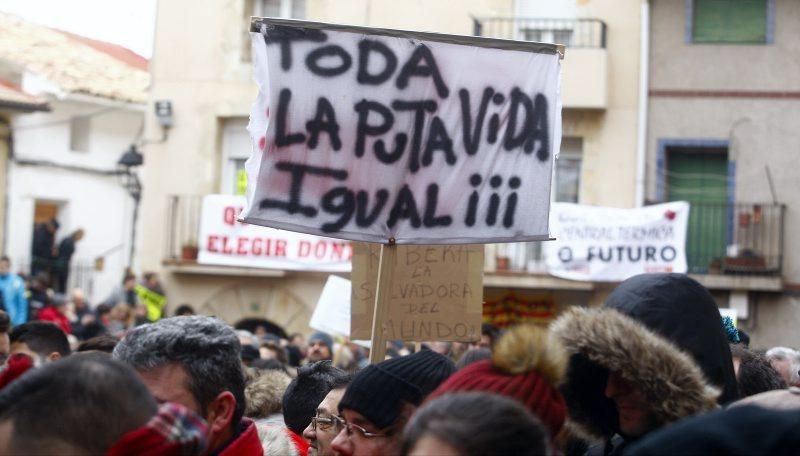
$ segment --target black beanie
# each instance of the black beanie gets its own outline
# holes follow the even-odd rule
[[[410,355],[386,360],[377,364],[368,366],[358,373],[348,387],[339,405],[339,410],[348,409],[358,412],[380,429],[390,426],[398,419],[404,402],[418,405],[445,380],[456,371],[455,364],[448,358],[428,349]]]

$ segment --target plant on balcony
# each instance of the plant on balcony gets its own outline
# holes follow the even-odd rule
[[[183,244],[181,248],[181,260],[186,261],[196,261],[198,254],[198,248],[197,243],[194,239],[190,239]]]

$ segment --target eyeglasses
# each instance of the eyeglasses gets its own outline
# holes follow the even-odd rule
[[[333,416],[325,416],[317,415],[312,418],[312,429],[315,431],[319,430],[322,431],[328,431],[335,427],[336,432],[338,432],[344,422],[339,417]]]
[[[341,418],[335,416],[331,418],[333,418],[337,421],[339,425],[345,428],[348,437],[352,437],[354,429],[358,432],[361,436],[368,439],[382,437],[390,437],[390,433],[373,433],[369,432],[364,428],[360,426],[350,423]]]

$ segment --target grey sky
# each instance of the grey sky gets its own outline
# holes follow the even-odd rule
[[[29,21],[52,27],[100,40],[122,45],[147,58],[152,56],[153,37],[155,22],[156,0],[0,0],[0,11],[14,14]]]

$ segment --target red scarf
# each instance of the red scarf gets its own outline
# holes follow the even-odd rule
[[[34,367],[34,361],[29,355],[18,353],[13,355],[8,359],[6,368],[0,374],[0,390],[21,376],[30,369]]]
[[[206,436],[207,429],[203,419],[183,406],[172,403],[166,403],[161,405],[157,414],[144,426],[128,433],[123,436],[107,451],[106,456],[166,456],[195,455],[203,453],[207,445]]]

